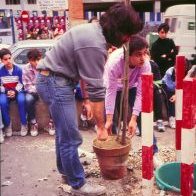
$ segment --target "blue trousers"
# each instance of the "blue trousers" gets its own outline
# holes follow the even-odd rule
[[[68,180],[69,185],[74,188],[78,188],[82,187],[85,183],[85,177],[84,170],[80,162],[78,152],[78,147],[82,142],[82,138],[79,132],[77,118],[77,112],[76,108],[74,90],[75,84],[71,81],[62,77],[50,75],[48,76],[44,76],[38,73],[37,80],[37,90],[40,96],[43,100],[49,107],[50,112],[56,129],[56,140],[55,138],[56,145],[56,149],[57,167],[60,173],[66,175]]]
[[[28,120],[30,121],[35,119],[35,104],[38,100],[39,98],[38,94],[34,93],[26,93],[26,107],[28,115]]]
[[[168,108],[168,117],[172,117],[171,116],[175,117],[175,103],[168,100],[175,94],[175,91],[173,91],[169,90],[167,86],[164,84],[163,87],[166,93],[167,97],[167,101],[168,105],[167,110]]]
[[[10,120],[9,109],[10,101],[13,99],[8,98],[6,94],[5,93],[1,93],[0,96],[0,103],[2,115],[3,120],[5,127],[9,126],[10,124]],[[27,123],[26,117],[25,100],[25,96],[23,92],[18,92],[20,93],[17,93],[15,100],[17,101],[18,107],[21,123],[22,125],[26,125]]]
[[[0,129],[2,129],[4,127],[2,119],[1,106],[0,108]]]

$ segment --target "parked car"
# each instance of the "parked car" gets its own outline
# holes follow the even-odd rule
[[[54,45],[56,42],[56,40],[23,40],[25,41],[20,41],[15,44],[14,44],[9,48],[12,54],[13,62],[15,64],[22,68],[28,63],[27,54],[31,49],[35,49],[35,48],[41,51],[44,58],[46,52],[50,50]]]
[[[173,39],[179,51],[179,55],[181,55],[185,56],[187,60],[193,63],[195,63],[196,58],[195,53],[196,55],[195,41],[196,37],[195,36],[195,29],[196,31],[195,22],[195,4],[185,4],[183,5],[177,5],[169,7],[165,12],[164,17],[165,22],[169,23],[170,29],[170,30],[168,34],[168,37]]]
[[[8,48],[12,45],[6,44],[0,44],[0,49],[4,48]]]

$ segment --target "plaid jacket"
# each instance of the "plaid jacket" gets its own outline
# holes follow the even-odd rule
[[[35,83],[36,85],[36,80],[37,70],[34,68],[29,64],[28,64],[24,67],[23,72],[22,78],[23,80],[24,90],[29,93],[37,93],[36,87]]]

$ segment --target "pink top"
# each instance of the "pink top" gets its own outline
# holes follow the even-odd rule
[[[122,77],[123,79],[124,71],[124,53],[122,48],[120,48],[113,52],[110,56],[105,66],[104,79],[104,83],[106,88],[106,92],[105,103],[106,114],[113,114],[114,112],[115,103],[116,95],[118,90],[122,90],[123,82]],[[137,115],[138,116],[141,111],[141,77],[142,73],[147,73],[151,72],[151,68],[150,63],[147,59],[142,67],[130,68],[129,71],[129,88],[137,87],[137,90],[135,102],[133,108],[133,114]]]

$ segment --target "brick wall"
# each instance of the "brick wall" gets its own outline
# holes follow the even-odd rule
[[[69,11],[69,15],[71,22],[74,20],[83,20],[84,18],[84,13],[83,0],[69,0],[68,3]]]

